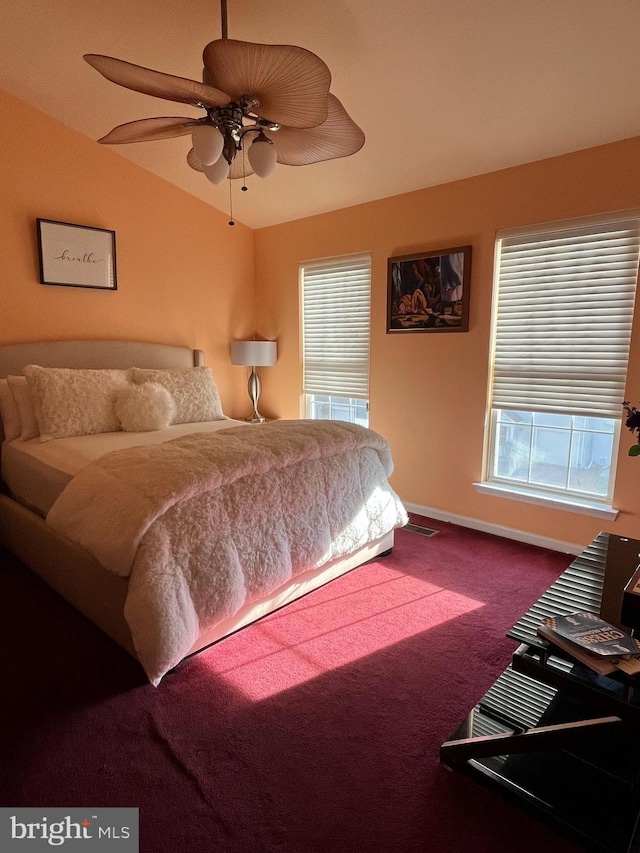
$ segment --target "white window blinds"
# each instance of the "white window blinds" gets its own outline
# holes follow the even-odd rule
[[[545,231],[498,234],[498,287],[495,311],[493,380],[491,400],[492,408],[620,418],[624,392],[638,268],[640,241],[640,219],[631,218]]]
[[[366,255],[335,259],[328,261],[306,264],[301,267],[303,318],[303,358],[304,370],[303,389],[305,393],[368,399],[370,315],[370,257]]]

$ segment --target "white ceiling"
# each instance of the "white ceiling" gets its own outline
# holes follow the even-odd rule
[[[269,179],[248,178],[248,193],[233,181],[234,218],[257,228],[633,136],[640,135],[640,3],[636,0],[381,0],[267,0],[228,0],[229,37],[248,41],[296,44],[317,53],[332,70],[332,90],[368,137],[363,149],[351,157],[303,167],[278,166]],[[199,115],[197,110],[129,91],[107,81],[82,60],[83,53],[102,53],[179,76],[201,80],[201,52],[206,43],[221,36],[219,0],[0,0],[0,87],[95,140],[123,122],[160,115]],[[116,152],[225,212],[229,204],[229,184],[216,187],[185,165],[189,136],[178,139],[114,146]]]

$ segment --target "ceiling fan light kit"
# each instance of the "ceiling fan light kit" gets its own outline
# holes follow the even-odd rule
[[[266,179],[277,164],[299,166],[349,156],[361,149],[365,135],[350,117],[338,99],[330,93],[331,74],[325,62],[306,49],[290,45],[266,45],[227,39],[226,0],[221,0],[222,38],[208,43],[203,52],[203,83],[141,67],[125,61],[97,54],[85,54],[84,59],[108,80],[131,90],[204,109],[205,117],[163,117],[144,119],[120,125],[98,141],[104,145],[166,139],[191,134],[193,146],[187,155],[187,164],[216,185],[227,179],[244,179],[252,174]]]
[[[203,166],[209,166],[215,163],[222,154],[224,143],[224,138],[217,127],[207,124],[200,124],[193,129],[192,134],[193,152]]]
[[[224,157],[220,156],[213,164],[203,167],[202,171],[206,177],[212,184],[216,185],[220,184],[229,177],[229,165]]]
[[[267,138],[262,130],[253,141],[249,149],[248,158],[251,166],[254,172],[258,177],[265,178],[271,174],[276,165],[277,159],[277,152],[271,140]]]

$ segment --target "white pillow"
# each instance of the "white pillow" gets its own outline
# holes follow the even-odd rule
[[[27,365],[25,372],[34,402],[41,440],[119,431],[121,427],[113,409],[115,392],[128,384],[128,370],[102,370],[55,368],[47,368],[36,365]]]
[[[28,440],[39,436],[39,428],[35,412],[35,407],[26,376],[7,376],[8,384],[18,409],[21,426],[20,438],[23,440]]]
[[[11,390],[7,379],[0,379],[0,414],[2,422],[5,441],[12,441],[21,436],[21,424],[19,412],[15,399]]]
[[[175,402],[177,411],[172,423],[191,423],[225,419],[216,385],[209,366],[181,369],[149,369],[131,368],[131,379],[136,385],[148,382],[160,383],[169,391]]]
[[[171,424],[176,412],[176,405],[169,391],[160,383],[148,382],[141,385],[130,384],[125,388],[115,392],[114,411],[124,431],[133,432],[141,432],[157,430],[166,428]]]

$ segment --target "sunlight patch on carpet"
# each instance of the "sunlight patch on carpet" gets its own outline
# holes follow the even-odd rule
[[[250,632],[241,632],[227,639],[209,654],[201,655],[200,662],[211,672],[222,677],[252,701],[260,701],[382,650],[481,607],[486,603],[375,563],[368,567],[369,571],[352,573],[316,591],[310,596],[252,626]]]

